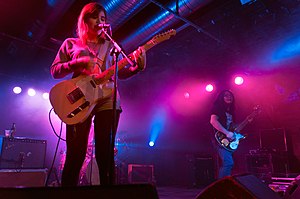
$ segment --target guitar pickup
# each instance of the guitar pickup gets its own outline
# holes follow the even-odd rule
[[[74,110],[66,116],[69,118],[73,118],[75,116],[85,108],[89,106],[91,104],[89,103],[91,102],[87,101],[81,105]]]
[[[81,98],[85,96],[84,95],[78,86],[76,89],[75,89],[66,96],[70,103],[73,104]]]

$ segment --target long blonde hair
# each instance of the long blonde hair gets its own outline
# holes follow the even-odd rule
[[[77,27],[77,34],[81,41],[85,44],[86,44],[87,38],[88,37],[87,35],[88,27],[86,21],[89,17],[96,15],[99,15],[100,12],[103,11],[105,15],[106,19],[107,17],[107,13],[105,9],[101,4],[94,2],[93,2],[85,5],[81,11],[81,12],[78,18]]]

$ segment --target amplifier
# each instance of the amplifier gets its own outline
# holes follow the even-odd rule
[[[44,168],[47,143],[47,140],[38,140],[26,138],[21,138],[17,137],[13,138],[5,137],[0,137],[0,169],[40,169]]]
[[[253,154],[251,155],[246,155],[247,168],[248,172],[252,174],[256,174],[258,178],[271,178],[272,175],[274,171],[273,169],[272,158],[271,154]]]
[[[154,183],[154,166],[152,165],[148,165],[132,164],[128,164],[128,182],[131,183]]]
[[[214,161],[213,157],[195,157],[194,169],[195,173],[195,180],[194,185],[199,186],[206,186],[210,184],[214,181],[215,181],[215,172]]]

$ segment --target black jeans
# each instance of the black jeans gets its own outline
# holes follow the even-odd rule
[[[114,152],[112,143],[114,143],[115,134],[112,134],[113,128],[113,123],[116,123],[115,129],[115,133],[117,128],[121,111],[117,109],[116,120],[113,119],[113,110],[105,110],[96,113],[94,119],[95,152],[95,156],[99,168],[100,184],[102,185],[115,184],[115,171]],[[92,117],[90,117],[81,123],[74,125],[66,125],[66,143],[67,147],[66,154],[66,158],[62,174],[62,186],[77,186],[80,174],[80,171],[86,156],[87,149],[88,143],[88,139],[91,127]]]

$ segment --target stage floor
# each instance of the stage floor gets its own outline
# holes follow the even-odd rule
[[[156,187],[157,193],[158,193],[159,199],[195,199],[196,197],[202,190],[201,188],[187,188],[169,187]]]

